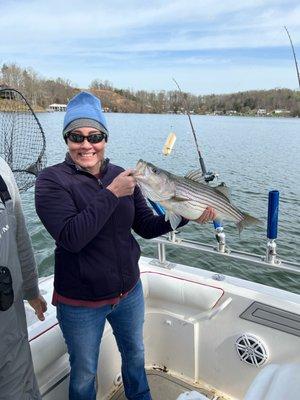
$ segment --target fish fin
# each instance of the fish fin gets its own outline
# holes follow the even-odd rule
[[[166,209],[165,211],[165,221],[167,222],[169,219],[169,213]]]
[[[228,201],[231,202],[230,194],[229,189],[223,181],[221,184],[215,187],[214,186],[215,191],[219,192],[220,193],[227,198]]]
[[[243,213],[244,219],[236,224],[240,235],[243,229],[248,226],[253,225],[258,225],[262,226],[263,225],[262,221],[254,217],[249,214],[245,213]]]
[[[191,171],[189,171],[184,177],[184,178],[192,180],[197,182],[204,183],[205,183],[205,179],[203,174],[201,170],[199,169]]]
[[[172,229],[174,230],[176,229],[182,220],[181,216],[169,211],[166,212],[165,220],[168,221],[169,219]]]

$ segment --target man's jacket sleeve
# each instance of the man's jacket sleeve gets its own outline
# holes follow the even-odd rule
[[[23,283],[23,299],[30,300],[39,296],[38,279],[38,274],[31,241],[26,226],[18,188],[13,174],[10,169],[9,174],[9,179],[8,183],[9,189],[14,205],[14,212],[16,220],[16,237],[18,252],[22,275]]]

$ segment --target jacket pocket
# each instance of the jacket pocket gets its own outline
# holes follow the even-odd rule
[[[14,295],[13,288],[12,279],[10,271],[7,267],[0,266],[0,311],[6,311],[12,306],[14,299]]]

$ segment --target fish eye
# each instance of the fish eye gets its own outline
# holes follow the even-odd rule
[[[152,172],[156,174],[157,172],[157,168],[153,167],[152,170]]]

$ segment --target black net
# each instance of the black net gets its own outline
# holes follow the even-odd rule
[[[20,191],[24,191],[33,186],[37,175],[46,165],[45,144],[45,135],[37,117],[29,104],[21,93],[13,89],[0,89],[0,156],[10,165],[15,177]]]

